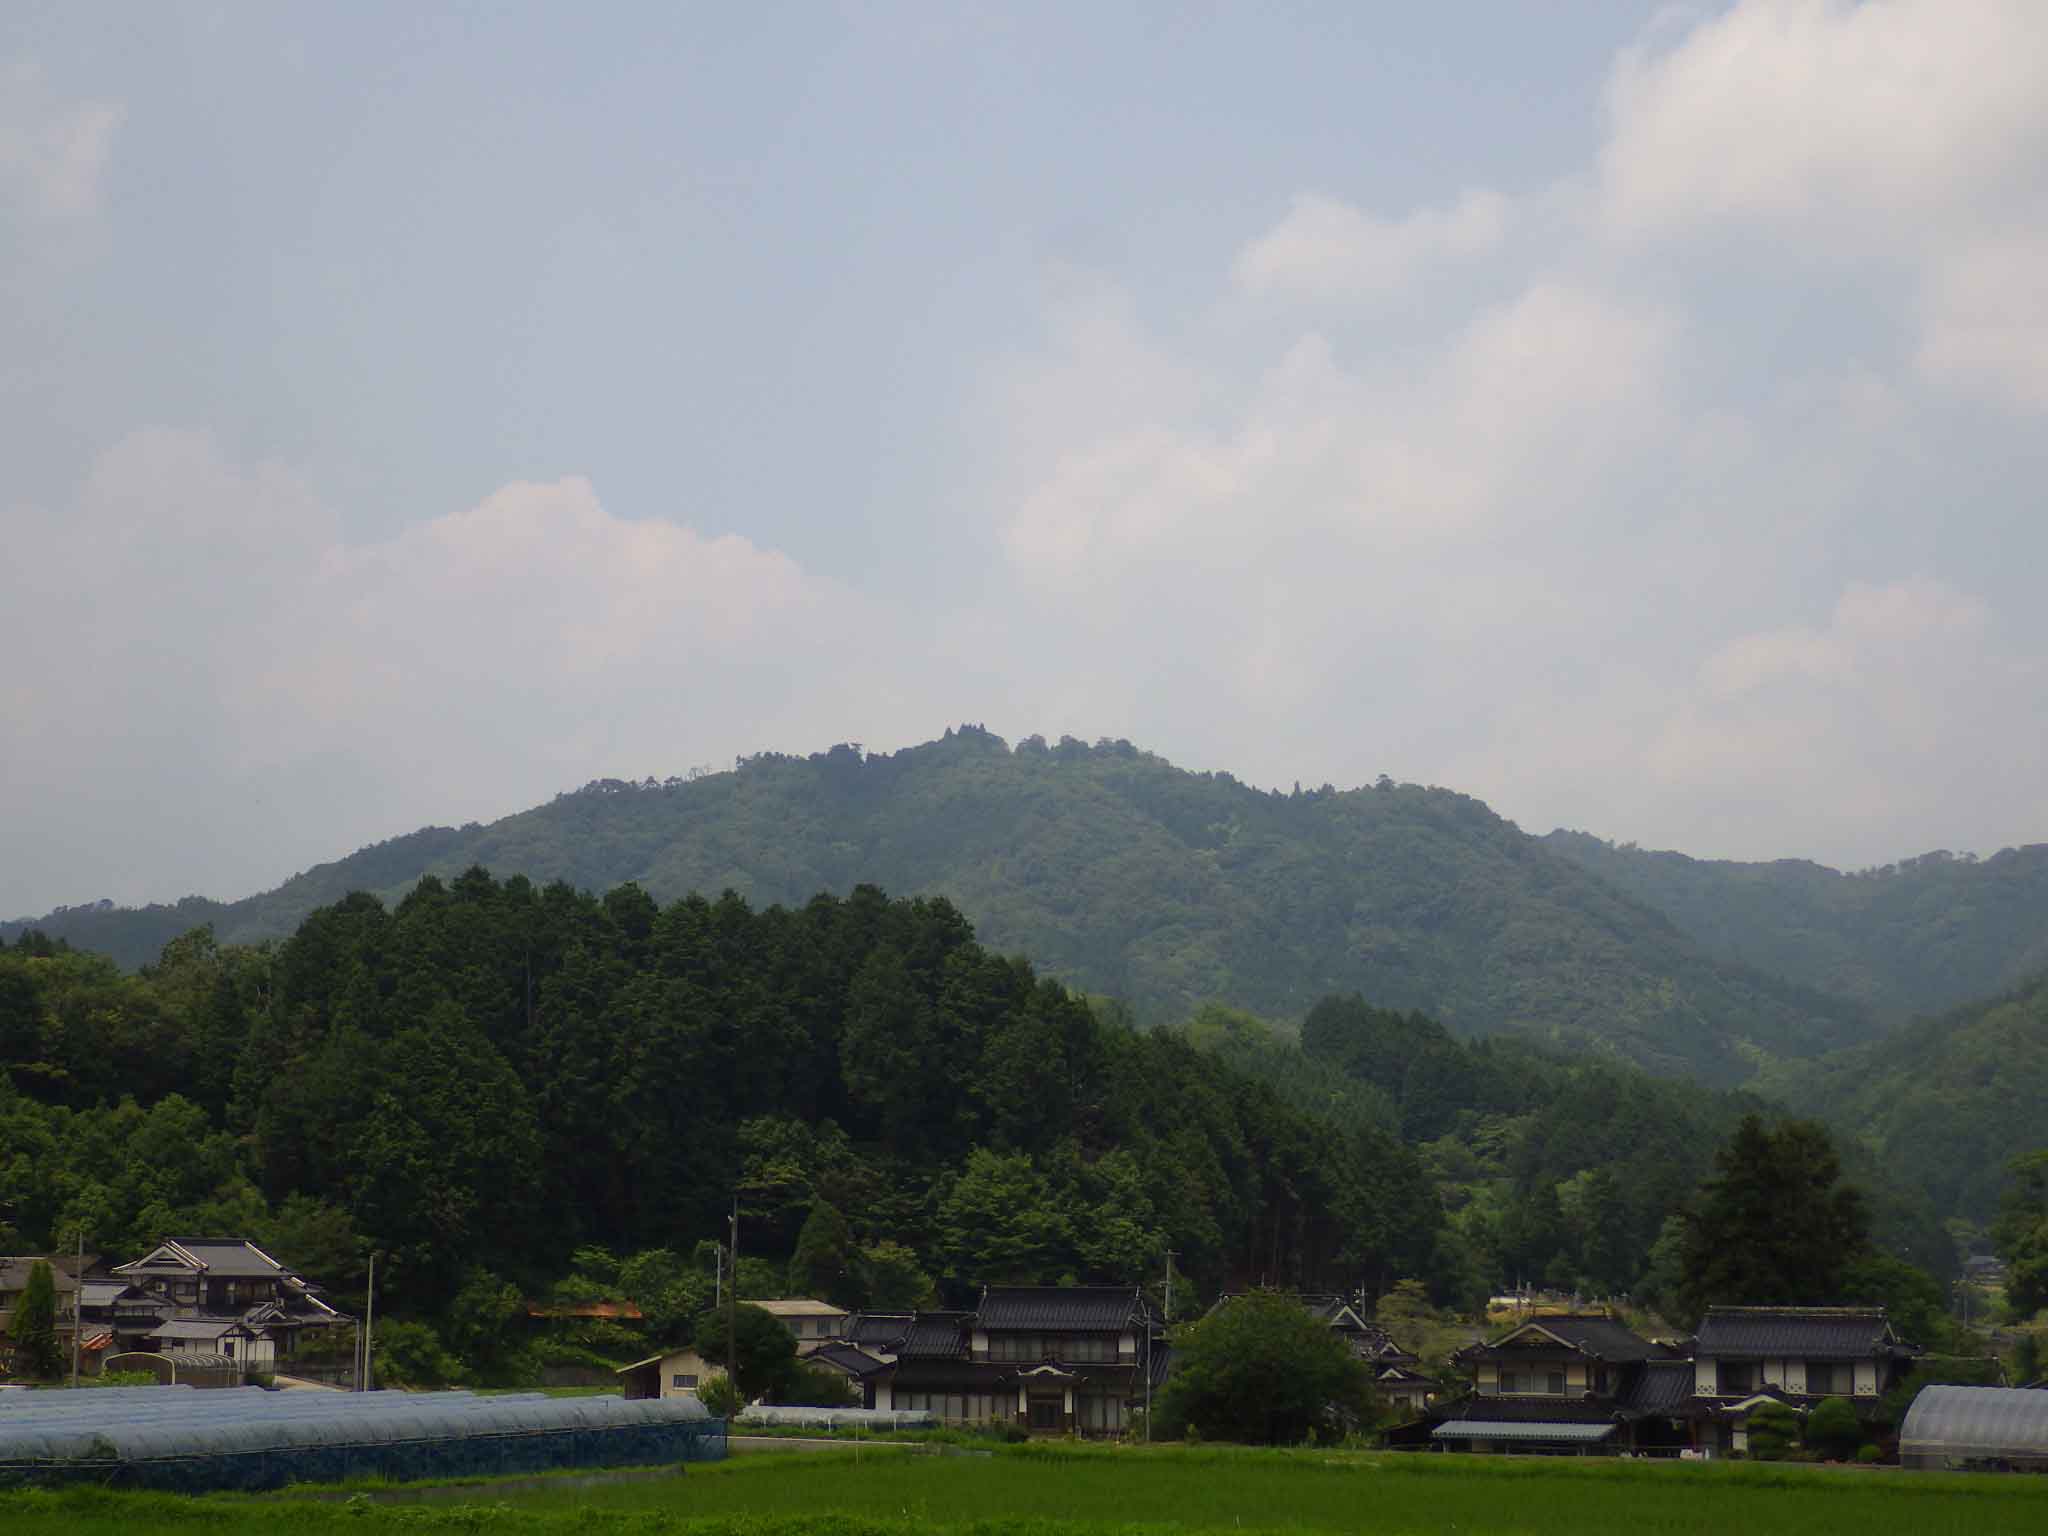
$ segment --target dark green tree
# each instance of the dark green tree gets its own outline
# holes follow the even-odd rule
[[[14,1311],[10,1329],[19,1359],[28,1376],[40,1380],[55,1379],[63,1368],[63,1352],[58,1340],[56,1321],[56,1301],[53,1270],[47,1261],[37,1260],[31,1267],[22,1296]]]
[[[1295,1444],[1309,1439],[1330,1440],[1373,1421],[1376,1409],[1370,1369],[1328,1328],[1312,1317],[1295,1296],[1274,1292],[1255,1292],[1235,1298],[1174,1334],[1175,1368],[1156,1406],[1158,1433],[1171,1439],[1192,1425],[1204,1438],[1258,1444]]]
[[[737,1386],[745,1402],[773,1396],[789,1383],[796,1361],[795,1341],[785,1326],[771,1314],[758,1307],[742,1303],[731,1309],[714,1307],[699,1318],[695,1332],[695,1347],[709,1363],[723,1367],[730,1358],[728,1340],[736,1339]]]
[[[1932,1275],[1890,1254],[1868,1251],[1859,1256],[1846,1267],[1838,1300],[1847,1303],[1876,1304],[1885,1308],[1890,1325],[1906,1340],[1932,1350],[1946,1346],[1950,1330],[1945,1289]]]
[[[831,1204],[821,1200],[814,1202],[798,1235],[789,1270],[789,1288],[792,1295],[823,1299],[847,1308],[858,1306],[862,1300],[854,1236],[844,1216]]]
[[[2003,1196],[2000,1215],[1989,1231],[2007,1265],[2006,1298],[2014,1310],[2024,1317],[2048,1306],[2048,1149],[2017,1158],[2008,1165],[2009,1182]]]
[[[859,1259],[864,1292],[864,1305],[877,1311],[908,1311],[931,1306],[935,1300],[932,1278],[922,1267],[915,1252],[900,1243],[885,1241],[862,1248]]]
[[[1868,1249],[1867,1220],[1861,1192],[1841,1182],[1839,1162],[1826,1129],[1811,1121],[1790,1120],[1772,1128],[1751,1113],[1715,1154],[1715,1171],[1683,1216],[1685,1231],[1680,1257],[1682,1276],[1677,1299],[1681,1320],[1694,1326],[1710,1305],[1823,1305],[1839,1300],[1848,1266]]]
[[[1844,1461],[1852,1459],[1864,1436],[1853,1405],[1847,1398],[1831,1396],[1824,1399],[1809,1411],[1804,1428],[1804,1440],[1808,1447],[1819,1452],[1829,1460]]]
[[[1777,1402],[1763,1402],[1750,1412],[1745,1421],[1748,1455],[1754,1459],[1769,1461],[1781,1460],[1799,1444],[1800,1422],[1798,1413],[1788,1406]]]

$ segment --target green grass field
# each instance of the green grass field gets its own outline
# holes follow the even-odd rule
[[[1715,1466],[1203,1449],[1030,1449],[979,1456],[935,1456],[886,1451],[750,1455],[655,1481],[500,1490],[484,1485],[418,1504],[320,1501],[296,1496],[182,1499],[89,1492],[0,1496],[0,1528],[10,1536],[85,1536],[136,1530],[239,1533],[453,1529],[504,1532],[682,1532],[692,1536],[892,1536],[936,1530],[967,1536],[1102,1536],[1151,1530],[1418,1533],[1657,1536],[1661,1533],[1750,1532],[1991,1536],[2048,1531],[2048,1480],[2006,1476],[1944,1476],[1884,1470]]]

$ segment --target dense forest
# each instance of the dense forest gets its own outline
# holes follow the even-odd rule
[[[168,1233],[251,1233],[331,1284],[352,1290],[373,1247],[395,1312],[439,1321],[454,1346],[486,1297],[523,1317],[519,1296],[627,1290],[647,1303],[709,1285],[701,1256],[740,1201],[746,1295],[778,1291],[786,1277],[849,1304],[966,1298],[981,1281],[1155,1280],[1168,1249],[1198,1294],[1259,1282],[1383,1292],[1409,1277],[1459,1306],[1517,1279],[1603,1294],[1655,1284],[1676,1214],[1709,1171],[1716,1148],[1758,1100],[1511,1038],[1465,1043],[1432,1018],[1334,995],[1312,1006],[1298,1033],[1219,1006],[1154,1030],[984,947],[944,899],[889,899],[873,887],[757,911],[735,895],[660,905],[631,884],[601,896],[473,871],[423,880],[392,909],[360,893],[312,914],[280,945],[219,946],[205,929],[180,937],[138,975],[35,934],[0,952],[0,1245],[33,1249],[74,1240],[129,1253]],[[1870,1193],[1881,1246],[1938,1275],[1954,1263],[1934,1206],[1848,1149],[1847,1169]]]
[[[1788,1066],[1764,1085],[1774,1096],[1828,1118],[1872,1156],[1926,1190],[1939,1209],[1981,1224],[1996,1214],[2010,1159],[2048,1141],[2048,977],[2009,993],[1909,1025],[1879,1041],[1813,1062]]]
[[[1388,1008],[1426,1010],[1462,1038],[1508,1031],[1559,1046],[1592,1047],[1663,1072],[1734,1085],[1774,1059],[1813,1056],[1875,1033],[1865,1008],[1710,955],[1666,918],[1461,794],[1384,781],[1363,790],[1257,791],[1224,774],[1192,774],[1123,743],[1027,740],[1016,747],[972,726],[894,755],[869,755],[850,745],[806,758],[765,755],[690,781],[603,782],[488,826],[422,830],[308,872],[265,895],[227,905],[198,900],[139,910],[74,907],[27,925],[134,966],[150,961],[167,940],[205,922],[228,944],[286,935],[312,910],[364,889],[396,901],[423,872],[450,878],[470,865],[599,891],[631,880],[659,901],[732,889],[757,906],[798,904],[869,880],[901,894],[943,897],[968,916],[991,949],[1025,955],[1076,990],[1127,1000],[1142,1024],[1173,1023],[1213,999],[1268,1017],[1299,1017],[1322,995],[1357,992]]]
[[[1704,860],[1610,843],[1582,832],[1557,831],[1544,840],[1549,848],[1575,860],[1607,882],[1659,911],[1711,954],[1861,1004],[1888,1025],[2004,993],[2048,971],[2048,843],[2003,850],[1986,859],[1936,852],[1880,868],[1847,874],[1802,860],[1749,863]]]

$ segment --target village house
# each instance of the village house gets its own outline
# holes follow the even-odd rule
[[[726,1375],[724,1364],[708,1360],[695,1349],[687,1348],[659,1353],[619,1368],[617,1373],[627,1399],[649,1399],[698,1396],[702,1388],[712,1377]]]
[[[1918,1347],[1899,1340],[1881,1307],[1724,1307],[1709,1308],[1693,1347],[1693,1390],[1690,1412],[1699,1445],[1722,1454],[1747,1450],[1747,1416],[1763,1402],[1779,1402],[1802,1414],[1827,1396],[1846,1397],[1865,1419],[1874,1416],[1881,1398],[1920,1354]]]
[[[1535,1317],[1495,1340],[1469,1345],[1452,1358],[1469,1371],[1471,1396],[1455,1404],[1438,1406],[1429,1437],[1438,1448],[1499,1453],[1590,1454],[1619,1451],[1674,1454],[1692,1443],[1686,1420],[1693,1369],[1684,1353],[1642,1338],[1603,1313]]]
[[[796,1341],[799,1355],[806,1355],[841,1337],[850,1311],[816,1299],[804,1298],[750,1300],[744,1303],[767,1312],[785,1326]]]
[[[1365,1319],[1355,1303],[1341,1296],[1305,1295],[1300,1299],[1312,1314],[1338,1332],[1357,1355],[1373,1369],[1375,1389],[1382,1401],[1403,1412],[1417,1415],[1426,1410],[1442,1390],[1442,1382],[1418,1369],[1420,1357],[1398,1343],[1376,1323]]]
[[[308,1336],[325,1336],[332,1328],[352,1328],[355,1321],[326,1303],[311,1283],[246,1240],[166,1239],[140,1259],[112,1267],[109,1279],[122,1288],[99,1287],[97,1297],[117,1352],[171,1356],[185,1368],[237,1373],[270,1372],[286,1367]]]
[[[77,1259],[74,1254],[0,1256],[0,1370],[11,1362],[14,1343],[12,1327],[15,1312],[28,1285],[29,1275],[38,1262],[47,1262],[51,1266],[56,1335],[68,1361],[71,1353],[78,1314],[80,1284]]]
[[[858,1316],[849,1331],[864,1350],[888,1361],[888,1370],[873,1377],[873,1407],[901,1411],[928,1411],[947,1424],[1015,1423],[1033,1434],[1119,1435],[1146,1401],[1148,1385],[1157,1387],[1166,1352],[1156,1346],[1158,1324],[1142,1292],[1134,1287],[1094,1286],[1056,1287],[990,1286],[972,1312],[918,1313],[877,1327]]]

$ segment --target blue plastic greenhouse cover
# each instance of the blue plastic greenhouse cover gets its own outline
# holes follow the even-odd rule
[[[723,1456],[725,1426],[692,1397],[630,1401],[616,1397],[550,1398],[540,1394],[268,1392],[258,1388],[195,1390],[187,1385],[0,1394],[0,1484],[88,1475],[126,1485],[185,1488],[272,1487],[291,1481],[338,1481],[365,1475],[416,1478],[565,1467],[655,1464]]]
[[[1926,1387],[1916,1396],[1899,1431],[1901,1458],[1942,1458],[1950,1460],[2048,1460],[2048,1390],[1939,1385]]]

